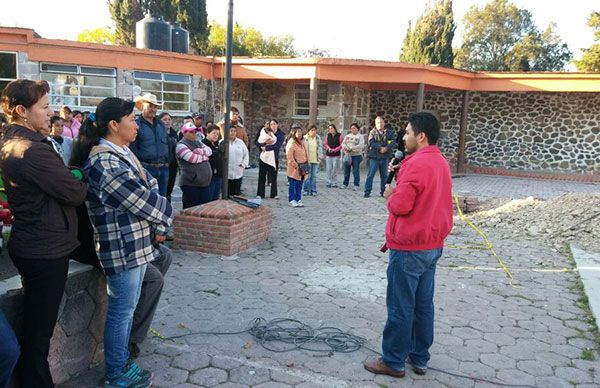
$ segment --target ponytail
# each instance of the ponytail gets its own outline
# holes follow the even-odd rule
[[[101,138],[106,138],[109,132],[108,123],[113,120],[120,122],[122,118],[131,114],[135,105],[132,101],[114,97],[110,97],[103,100],[97,107],[96,112],[90,114],[81,127],[79,135],[73,146],[73,149],[69,165],[81,168],[86,162],[93,147],[99,144]]]

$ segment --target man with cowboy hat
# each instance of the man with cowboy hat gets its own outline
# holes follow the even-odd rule
[[[137,109],[143,111],[136,120],[138,127],[138,133],[135,141],[129,146],[146,170],[154,177],[158,180],[159,192],[160,196],[166,196],[169,173],[169,155],[168,136],[167,131],[162,121],[157,118],[157,110],[162,104],[157,101],[157,97],[153,94],[149,93],[145,93],[133,99]]]

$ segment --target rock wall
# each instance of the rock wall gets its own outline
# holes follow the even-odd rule
[[[471,93],[465,151],[466,161],[469,166],[531,171],[567,173],[600,174],[600,163],[597,158],[600,153],[600,93],[479,93]],[[438,114],[442,124],[442,132],[439,144],[444,154],[453,163],[457,154],[462,99],[461,92],[426,92],[423,109]],[[370,97],[370,117],[372,121],[380,113],[396,129],[405,127],[408,113],[416,110],[416,92],[373,91]]]

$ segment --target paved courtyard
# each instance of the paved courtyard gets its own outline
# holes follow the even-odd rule
[[[139,364],[155,372],[155,386],[164,387],[394,387],[494,387],[487,380],[514,386],[561,387],[596,387],[600,385],[600,366],[596,344],[592,341],[586,312],[578,305],[580,294],[574,288],[577,278],[568,255],[532,241],[499,241],[489,236],[499,256],[513,273],[517,287],[512,287],[493,254],[484,250],[446,249],[438,267],[436,291],[436,334],[430,367],[435,368],[423,376],[417,376],[409,369],[404,379],[373,375],[362,368],[362,362],[378,355],[365,348],[349,353],[317,353],[301,350],[279,353],[266,350],[249,334],[225,335],[192,334],[201,331],[237,331],[245,329],[253,318],[293,318],[313,326],[332,326],[365,338],[368,347],[380,352],[382,331],[385,320],[385,296],[387,256],[379,252],[387,215],[384,200],[377,196],[365,199],[359,191],[325,188],[324,182],[319,182],[319,196],[302,199],[307,207],[294,209],[288,206],[284,174],[280,176],[280,200],[264,201],[274,212],[272,240],[236,256],[228,257],[176,251],[153,326],[164,337],[188,335],[168,341],[154,336],[143,343]],[[466,176],[455,179],[455,191],[466,191],[485,197],[520,198],[526,196],[549,198],[568,191],[599,191],[598,185],[478,176]],[[481,241],[476,233],[458,220],[447,244],[460,245]],[[62,386],[95,386],[101,378],[102,369],[95,369]],[[255,194],[256,171],[248,171],[243,185],[247,194]]]

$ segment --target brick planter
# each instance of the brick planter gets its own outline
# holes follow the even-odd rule
[[[257,209],[246,207],[229,200],[220,200],[183,210],[174,218],[174,248],[186,250],[230,256],[245,250],[270,238],[272,225],[272,211],[269,207],[261,206]]]

